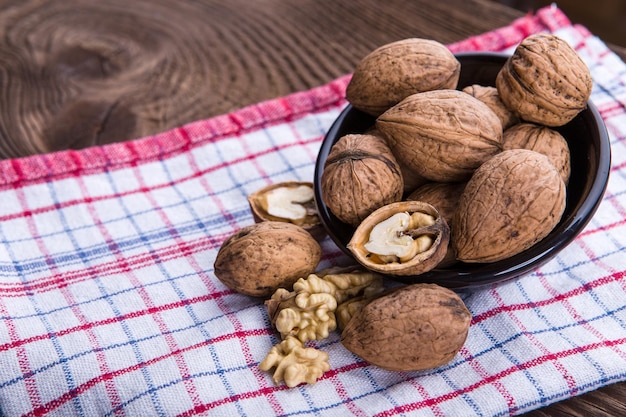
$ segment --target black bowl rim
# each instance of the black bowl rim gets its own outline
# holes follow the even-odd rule
[[[591,220],[603,199],[608,183],[611,165],[611,153],[610,140],[606,126],[597,108],[590,99],[586,105],[593,121],[591,127],[596,128],[598,137],[597,170],[586,198],[578,207],[572,218],[567,221],[562,220],[548,236],[529,249],[506,260],[492,263],[480,264],[463,264],[464,269],[436,269],[418,276],[407,277],[389,276],[390,279],[406,283],[421,282],[432,282],[455,289],[476,289],[494,283],[516,278],[525,275],[546,263],[572,242]],[[347,104],[327,132],[324,138],[315,164],[314,181],[314,192],[315,202],[323,225],[331,239],[345,254],[354,259],[352,255],[346,247],[347,241],[343,241],[332,229],[331,218],[337,220],[323,203],[320,187],[320,181],[325,160],[334,142],[331,138],[336,137],[346,117],[359,111]],[[462,58],[493,59],[504,59],[508,54],[489,53],[463,53],[455,55]]]

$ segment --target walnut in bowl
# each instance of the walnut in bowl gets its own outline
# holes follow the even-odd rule
[[[567,124],[555,128],[568,143],[570,150],[571,174],[567,184],[565,208],[559,221],[545,237],[530,247],[505,259],[487,263],[452,262],[417,275],[401,276],[389,276],[406,283],[426,282],[434,283],[451,288],[474,288],[488,284],[518,277],[528,273],[547,262],[573,241],[592,218],[604,195],[610,170],[611,154],[608,133],[597,108],[589,101],[584,109]],[[376,125],[376,117],[365,113],[347,105],[327,133],[320,149],[316,163],[314,181],[315,200],[320,218],[328,234],[338,247],[349,256],[354,256],[347,248],[356,228],[339,220],[327,206],[322,195],[320,183],[327,157],[334,143],[347,134],[360,134],[370,130]],[[497,76],[510,56],[497,53],[460,53],[455,56],[462,65],[457,90],[462,90],[471,85],[495,86]]]

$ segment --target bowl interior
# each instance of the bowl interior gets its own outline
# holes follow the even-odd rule
[[[547,237],[522,253],[501,261],[485,264],[468,264],[460,262],[448,268],[439,268],[417,276],[399,277],[389,277],[406,283],[431,282],[451,288],[473,288],[521,276],[540,266],[551,259],[577,236],[591,219],[602,199],[608,180],[611,159],[609,137],[600,114],[590,101],[587,107],[568,124],[557,129],[569,143],[571,157],[571,175],[567,189],[566,209],[560,221]],[[348,256],[352,256],[346,246],[353,234],[355,228],[337,219],[324,203],[321,193],[321,177],[326,159],[333,144],[342,136],[352,133],[362,133],[374,124],[375,118],[355,109],[348,105],[331,126],[324,139],[316,162],[314,179],[315,199],[321,220],[331,238]],[[496,53],[463,53],[456,55],[462,66],[458,89],[474,84],[493,86],[498,72],[506,60],[508,55]]]

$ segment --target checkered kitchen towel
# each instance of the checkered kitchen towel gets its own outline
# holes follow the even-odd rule
[[[595,82],[592,99],[607,122],[614,154],[610,183],[598,213],[582,234],[553,261],[526,277],[463,295],[474,317],[465,346],[451,363],[425,372],[390,372],[368,365],[344,349],[337,334],[312,344],[330,354],[330,369],[315,385],[275,386],[270,375],[257,367],[277,339],[262,301],[227,290],[214,276],[213,263],[220,244],[235,231],[254,222],[245,197],[267,184],[288,180],[312,180],[316,156],[324,133],[345,104],[343,97],[348,75],[315,89],[251,106],[223,116],[200,121],[154,136],[119,144],[0,162],[0,416],[233,416],[237,415],[360,416],[420,415],[451,416],[519,414],[626,378],[626,257],[621,253],[626,246],[626,65],[583,27],[573,26],[558,8],[548,7],[503,28],[450,46],[452,50],[507,50],[531,33],[550,30],[570,42],[589,65]],[[322,267],[338,263],[344,255],[326,239]]]

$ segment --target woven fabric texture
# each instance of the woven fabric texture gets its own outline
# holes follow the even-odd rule
[[[280,338],[271,327],[263,301],[230,291],[213,275],[213,262],[223,240],[242,227],[253,223],[246,196],[268,184],[290,180],[312,181],[315,159],[325,132],[345,105],[344,94],[349,74],[320,87],[254,105],[222,116],[196,122],[150,137],[118,144],[0,162],[0,416],[261,416],[278,415],[319,416],[469,416],[495,416],[519,414],[626,378],[626,258],[623,254],[626,242],[626,65],[589,31],[572,23],[553,5],[496,30],[449,46],[452,51],[509,50],[531,33],[549,31],[567,40],[588,64],[594,79],[593,99],[609,130],[614,160],[607,192],[596,214],[584,231],[551,262],[522,278],[461,295],[474,316],[465,346],[449,364],[424,372],[391,372],[369,365],[343,348],[335,331],[329,338],[309,344],[329,353],[330,368],[315,385],[277,386],[257,365]],[[345,255],[327,238],[320,268],[342,263]]]

